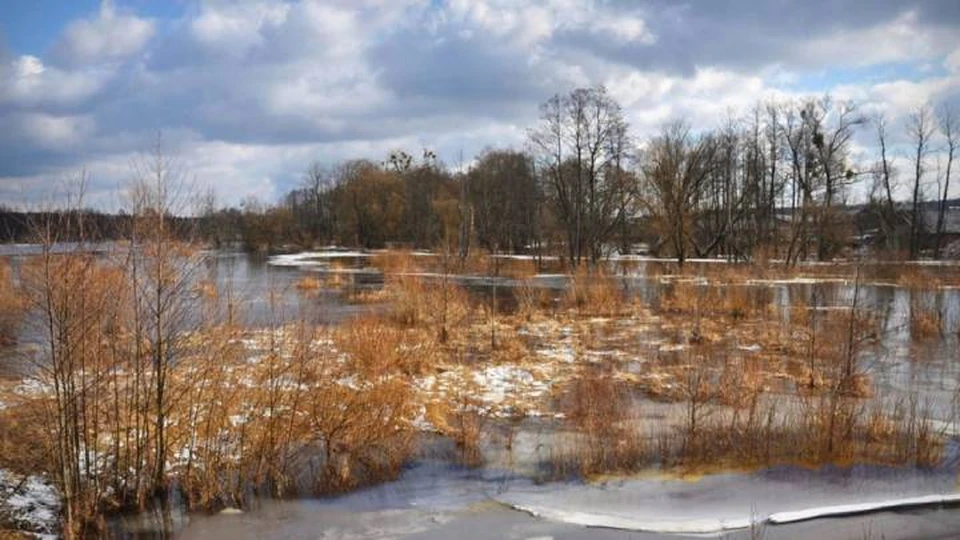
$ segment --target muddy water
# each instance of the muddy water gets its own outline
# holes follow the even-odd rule
[[[480,470],[466,470],[427,458],[412,465],[399,480],[337,498],[258,502],[250,511],[237,515],[178,515],[173,524],[178,537],[240,540],[247,538],[569,538],[662,538],[664,531],[681,531],[692,522],[714,524],[718,530],[729,524],[774,512],[956,492],[956,458],[934,471],[909,471],[874,468],[811,471],[780,469],[747,475],[721,475],[693,482],[646,478],[587,485],[565,483],[537,486],[531,481],[539,452],[550,443],[550,433],[526,425],[519,434],[508,472],[504,472],[504,456],[491,456],[492,465]],[[858,304],[882,317],[882,345],[859,360],[872,375],[879,396],[916,395],[931,402],[934,416],[946,423],[954,418],[955,397],[960,387],[960,289],[944,289],[921,293],[865,280],[857,292]],[[242,253],[213,253],[205,262],[203,278],[216,283],[222,299],[227,294],[246,324],[260,326],[301,317],[332,324],[369,307],[348,306],[333,291],[303,296],[295,285],[306,273],[342,273],[349,287],[377,287],[380,279],[364,256],[343,256],[333,268],[329,256],[279,266]],[[905,509],[763,527],[763,538],[954,538],[960,530],[960,508]],[[826,310],[850,306],[856,288],[849,280],[833,279],[821,281],[769,281],[745,285],[757,303],[779,305],[785,318],[796,303]],[[614,274],[626,291],[655,306],[671,280],[662,279],[662,263],[639,261],[616,268]],[[943,312],[945,336],[919,341],[912,338],[909,320],[911,306],[922,302]],[[22,357],[35,352],[40,340],[26,328],[16,346],[0,351],[0,372],[22,372]],[[116,521],[115,533],[130,538],[160,538],[156,520],[146,515]],[[478,294],[492,294],[494,281],[507,309],[516,280],[463,276],[459,281]],[[567,280],[552,274],[535,277],[534,284],[560,292]],[[730,538],[752,538],[755,531],[744,529],[723,532]],[[16,259],[30,256],[29,250],[5,254]],[[605,524],[600,528],[588,528],[582,523]],[[541,518],[519,509],[536,510]]]

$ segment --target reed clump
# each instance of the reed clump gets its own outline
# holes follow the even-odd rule
[[[457,453],[457,462],[466,467],[475,468],[484,464],[484,456],[481,448],[481,444],[487,423],[487,416],[482,402],[479,398],[475,381],[466,379],[456,386],[445,399],[427,404],[426,417],[435,428],[454,443]]]
[[[12,270],[8,261],[0,258],[0,345],[9,344],[15,340],[24,309],[23,300],[15,284]]]
[[[436,332],[436,340],[443,343],[451,339],[452,333],[461,331],[471,315],[472,307],[467,293],[449,279],[442,279],[437,282],[428,283],[418,278],[410,276],[395,276],[387,281],[385,295],[389,303],[389,318],[395,323],[408,328],[425,328]]]
[[[416,272],[420,271],[421,267],[420,257],[416,256],[411,250],[390,249],[382,252],[376,253],[371,259],[371,264],[386,275]]]
[[[944,318],[941,311],[925,302],[923,298],[913,294],[910,301],[909,316],[910,334],[913,339],[918,340],[940,337],[944,331]]]
[[[704,281],[678,281],[674,282],[661,302],[661,310],[668,314],[695,317],[722,317],[735,321],[765,318],[771,299],[765,290],[744,285],[711,283]]]
[[[662,429],[655,438],[661,466],[687,472],[699,472],[719,470],[742,470],[779,465],[796,465],[810,467],[829,465],[847,466],[862,463],[896,466],[934,467],[940,463],[943,450],[943,434],[936,431],[923,410],[900,404],[893,407],[878,407],[871,410],[861,401],[835,393],[803,399],[798,403],[779,404],[774,400],[763,400],[760,393],[753,393],[742,408],[721,408],[712,402],[707,405],[695,430],[688,421],[674,428]]]
[[[903,265],[899,270],[896,280],[897,285],[915,291],[934,289],[938,288],[942,285],[940,275],[933,272],[930,269],[915,265]]]
[[[567,309],[575,310],[582,315],[609,316],[622,314],[630,307],[625,298],[625,286],[614,277],[606,275],[601,269],[594,269],[580,268],[570,276],[563,303]]]
[[[316,276],[312,275],[307,275],[296,281],[295,288],[302,293],[315,293],[323,288],[323,281]]]
[[[568,429],[567,437],[552,450],[549,475],[554,478],[564,478],[574,476],[589,478],[604,474],[629,473],[636,472],[649,463],[648,450],[643,437],[633,421],[632,397],[629,385],[614,377],[609,367],[593,364],[584,364],[568,385],[563,400],[562,409]]]
[[[389,321],[374,317],[364,317],[345,322],[334,331],[333,338],[334,346],[344,354],[350,370],[372,378],[387,374],[400,373],[410,376],[422,374],[433,365],[439,362],[435,348],[431,347],[430,340],[424,340],[419,334],[409,332]]]
[[[527,282],[516,289],[514,294],[517,304],[516,312],[519,317],[529,322],[542,317],[545,311],[553,307],[553,295],[551,291],[547,289],[534,286]]]

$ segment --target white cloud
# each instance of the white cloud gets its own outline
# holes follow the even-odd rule
[[[155,32],[155,22],[132,15],[116,12],[112,0],[103,0],[97,17],[74,21],[68,25],[55,48],[57,55],[69,63],[76,64],[121,61],[141,51]]]
[[[202,2],[200,12],[189,24],[191,35],[198,43],[211,50],[237,59],[242,58],[253,49],[264,44],[263,30],[279,26],[286,20],[290,5],[274,2]]]
[[[0,104],[6,103],[18,107],[34,107],[46,105],[62,106],[75,104],[93,96],[102,88],[109,74],[101,70],[95,69],[76,71],[47,67],[38,57],[25,55],[11,61],[6,65],[0,65]]]

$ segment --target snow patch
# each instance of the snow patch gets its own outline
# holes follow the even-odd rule
[[[714,519],[640,520],[618,515],[589,512],[556,510],[545,507],[527,505],[509,504],[514,508],[540,518],[588,527],[605,528],[674,534],[714,535],[733,530],[749,528],[752,522],[750,518]]]
[[[7,471],[0,469],[0,520],[16,527],[20,530],[42,535],[55,535],[59,528],[60,497],[56,489],[45,479],[36,475],[29,476],[23,481]]]
[[[770,524],[783,524],[828,517],[844,516],[869,513],[893,509],[927,507],[960,503],[960,494],[948,494],[946,495],[930,495],[872,502],[820,507],[816,507],[797,511],[779,512],[771,514],[767,519]]]

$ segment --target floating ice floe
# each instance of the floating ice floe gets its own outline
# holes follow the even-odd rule
[[[350,258],[371,257],[370,253],[359,251],[349,251],[325,250],[323,251],[315,251],[287,254],[276,255],[269,258],[267,263],[273,266],[287,266],[291,267],[304,266],[313,266],[327,264],[326,260],[341,258]]]

